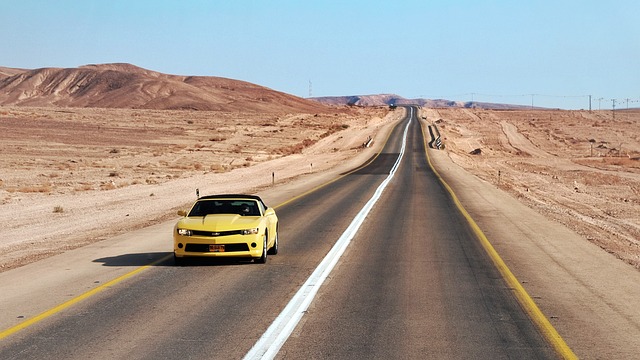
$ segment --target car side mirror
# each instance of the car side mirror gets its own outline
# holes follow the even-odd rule
[[[180,210],[176,213],[180,216],[185,217],[187,214],[188,213],[184,210]]]
[[[272,208],[267,208],[265,211],[265,216],[275,215],[275,210]]]

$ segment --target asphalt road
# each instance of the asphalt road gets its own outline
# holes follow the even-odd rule
[[[406,152],[394,178],[381,197],[277,357],[289,359],[456,358],[480,359],[533,358],[554,358],[555,354],[526,315],[427,164],[420,123],[415,118],[409,127]],[[368,165],[277,209],[280,220],[280,252],[264,265],[242,262],[198,261],[184,267],[175,267],[169,258],[140,273],[26,328],[0,340],[0,359],[86,359],[90,358],[163,359],[242,358],[253,346],[313,271],[388,174],[399,154],[406,118],[393,130],[383,152]],[[105,266],[136,268],[141,263],[134,253],[103,260]],[[169,253],[157,253],[150,257],[161,258]]]

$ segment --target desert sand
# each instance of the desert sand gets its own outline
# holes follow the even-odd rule
[[[454,162],[473,174],[503,190],[543,215],[563,224],[603,249],[635,267],[640,269],[640,130],[640,110],[608,111],[509,110],[502,111],[474,109],[428,109],[423,112],[429,122],[437,124],[445,145],[445,150]]]
[[[377,135],[382,128],[400,119],[403,110],[390,111],[385,108],[359,108],[322,114],[272,113],[265,114],[215,111],[118,109],[2,106],[0,110],[0,220],[4,225],[0,231],[0,272],[74,248],[93,243],[114,235],[176,217],[176,210],[184,208],[194,200],[196,187],[203,194],[240,192],[257,193],[277,183],[326,172],[362,153],[363,143]],[[617,111],[593,111],[442,109],[421,109],[421,116],[438,127],[444,139],[444,152],[457,164],[544,215],[563,224],[621,260],[640,268],[640,135],[640,111]]]
[[[325,172],[363,152],[363,144],[383,127],[398,120],[403,112],[390,112],[384,108],[353,109],[332,114],[265,114],[228,112],[67,108],[0,107],[0,220],[4,225],[0,230],[0,272],[71,249],[99,241],[113,235],[176,217],[177,210],[187,208],[195,199],[195,190],[199,189],[201,195],[220,193],[259,193],[263,189],[304,176]]]

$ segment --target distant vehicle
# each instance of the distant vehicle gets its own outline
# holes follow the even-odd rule
[[[389,107],[392,111],[393,110],[397,108],[397,105],[392,103],[392,104],[389,105]]]
[[[182,265],[187,258],[197,257],[204,258],[245,258],[252,259],[257,263],[266,263],[268,255],[276,255],[278,251],[278,219],[274,209],[267,207],[260,197],[253,195],[225,194],[200,197],[194,204],[189,211],[179,211],[178,215],[183,216],[176,224],[173,231],[174,247],[174,258],[176,265]]]

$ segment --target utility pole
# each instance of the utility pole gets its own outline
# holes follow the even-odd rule
[[[601,101],[604,99],[602,97],[597,99],[599,103],[599,110],[601,110]]]
[[[536,94],[530,94],[531,96],[531,107],[533,110],[534,104],[534,95]]]
[[[589,111],[591,114],[592,110],[592,95],[588,95],[589,99]]]
[[[309,98],[313,97],[312,96],[312,83],[310,79],[309,81]]]
[[[612,112],[613,120],[615,120],[615,111],[616,99],[612,99]]]

